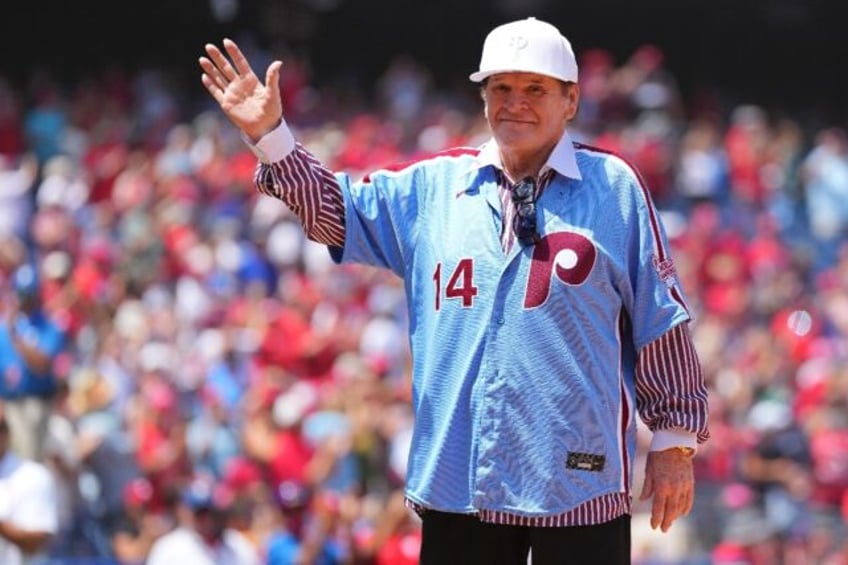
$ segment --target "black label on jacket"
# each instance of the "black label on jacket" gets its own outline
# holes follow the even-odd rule
[[[605,465],[605,456],[597,454],[573,452],[569,452],[566,465],[568,469],[571,469],[598,472],[602,471]]]

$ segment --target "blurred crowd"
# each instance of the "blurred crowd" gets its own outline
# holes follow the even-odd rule
[[[380,565],[417,563],[421,524],[403,504],[402,487],[412,422],[403,286],[379,270],[334,266],[324,247],[304,240],[295,218],[282,204],[257,193],[252,183],[255,160],[240,137],[207,102],[200,83],[192,93],[159,68],[129,75],[111,69],[65,85],[46,72],[35,71],[23,85],[0,78],[0,391],[11,452],[48,470],[53,481],[42,489],[56,516],[43,543],[30,547],[51,563],[167,563],[175,547],[224,552],[218,563],[356,563]],[[848,138],[841,124],[812,125],[743,101],[729,103],[718,95],[684,99],[659,49],[645,44],[621,62],[600,48],[581,53],[581,109],[571,131],[575,139],[615,151],[636,165],[647,180],[665,222],[681,279],[695,314],[694,337],[710,385],[712,438],[696,455],[697,501],[693,512],[665,535],[650,530],[640,504],[634,517],[634,562],[644,564],[848,564]],[[307,61],[290,56],[280,77],[287,120],[307,147],[332,168],[362,174],[375,167],[458,145],[477,145],[488,135],[475,88],[438,88],[434,77],[409,57],[397,57],[368,92],[341,83],[315,88]],[[0,503],[0,545],[13,543],[3,532],[16,515]],[[40,354],[21,352],[27,341],[42,344]],[[267,55],[256,51],[254,68],[264,68]],[[0,440],[0,481],[5,480],[3,444]]]

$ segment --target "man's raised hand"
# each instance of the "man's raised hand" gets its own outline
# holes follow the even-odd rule
[[[199,63],[203,71],[201,81],[231,122],[255,142],[278,125],[282,117],[282,106],[279,87],[279,78],[282,61],[274,61],[267,67],[264,85],[257,77],[244,55],[235,42],[229,39],[223,39],[223,46],[230,59],[215,45],[209,43],[204,47],[209,57],[199,57]]]

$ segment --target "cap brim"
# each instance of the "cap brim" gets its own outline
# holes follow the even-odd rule
[[[481,82],[493,74],[497,74],[492,71],[478,71],[469,75],[469,79],[474,82]]]
[[[537,71],[537,70],[508,68],[504,69],[500,69],[474,72],[468,76],[470,80],[478,83],[483,81],[493,75],[505,73],[530,73],[548,77],[565,82],[578,82],[574,79],[570,79],[552,74]]]

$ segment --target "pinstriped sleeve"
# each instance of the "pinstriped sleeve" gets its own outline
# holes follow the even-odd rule
[[[637,408],[642,419],[651,431],[676,429],[696,434],[699,444],[709,439],[708,418],[708,395],[701,366],[686,323],[678,325],[645,346],[639,351],[636,368],[636,386]]]
[[[345,231],[345,221],[344,202],[340,186],[334,174],[300,144],[296,142],[294,150],[278,161],[271,163],[260,162],[256,170],[254,179],[258,192],[281,200],[298,216],[309,239],[329,246],[344,247]]]

